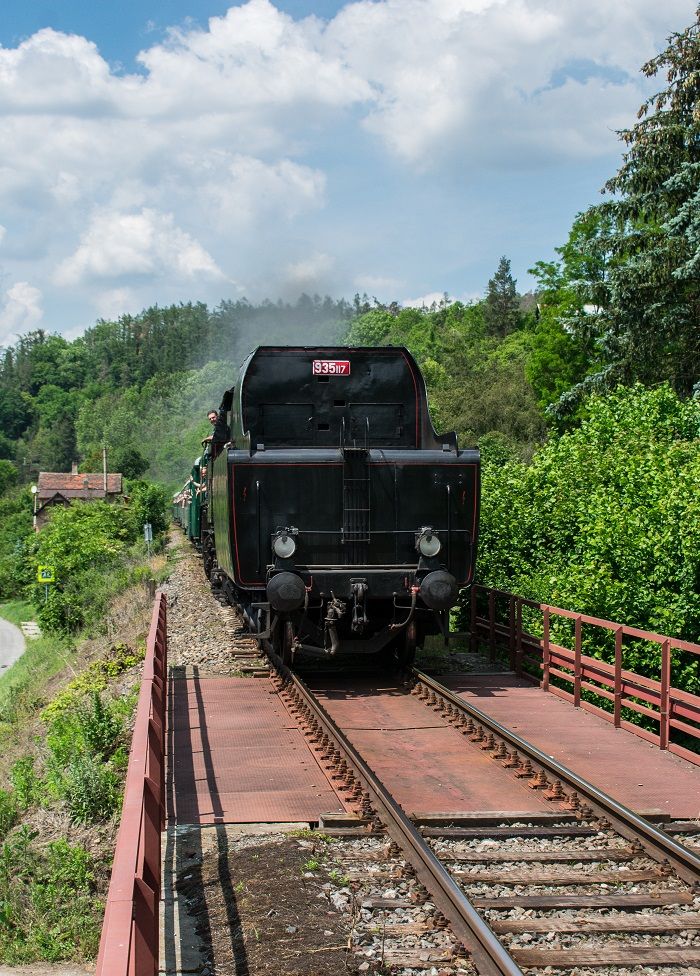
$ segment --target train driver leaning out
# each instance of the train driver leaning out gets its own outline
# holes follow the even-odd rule
[[[215,430],[218,419],[218,411],[214,410],[210,410],[207,415],[208,420]],[[213,433],[203,438],[202,443],[207,445],[206,452],[210,452],[210,446],[213,439],[214,434]]]

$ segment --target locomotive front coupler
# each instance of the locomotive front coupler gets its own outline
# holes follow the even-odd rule
[[[325,648],[326,652],[331,656],[335,655],[340,645],[340,642],[337,631],[337,623],[344,615],[347,609],[347,604],[343,601],[339,599],[331,592],[332,599],[328,602],[327,611],[325,622],[326,631],[330,640],[330,647]]]
[[[368,589],[368,585],[366,579],[350,579],[351,583],[354,603],[353,603],[351,627],[352,633],[362,634],[369,623],[369,619],[366,610],[366,597]]]

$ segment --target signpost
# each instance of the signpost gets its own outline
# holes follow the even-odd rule
[[[55,583],[55,567],[51,565],[39,565],[37,568],[37,581],[44,584],[45,588],[45,603],[48,599],[48,585]]]
[[[150,523],[145,523],[143,527],[144,531],[144,539],[147,545],[147,550],[149,558],[151,555],[151,545],[153,537],[152,532],[152,527]]]

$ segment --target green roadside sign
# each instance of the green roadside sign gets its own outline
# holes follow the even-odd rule
[[[37,569],[37,581],[40,583],[47,584],[55,582],[55,567],[50,565],[39,565]]]

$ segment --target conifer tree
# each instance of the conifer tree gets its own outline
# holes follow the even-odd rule
[[[497,271],[488,283],[484,309],[484,320],[488,334],[504,337],[519,327],[520,321],[519,301],[516,289],[516,282],[512,276],[509,258],[502,256]]]

